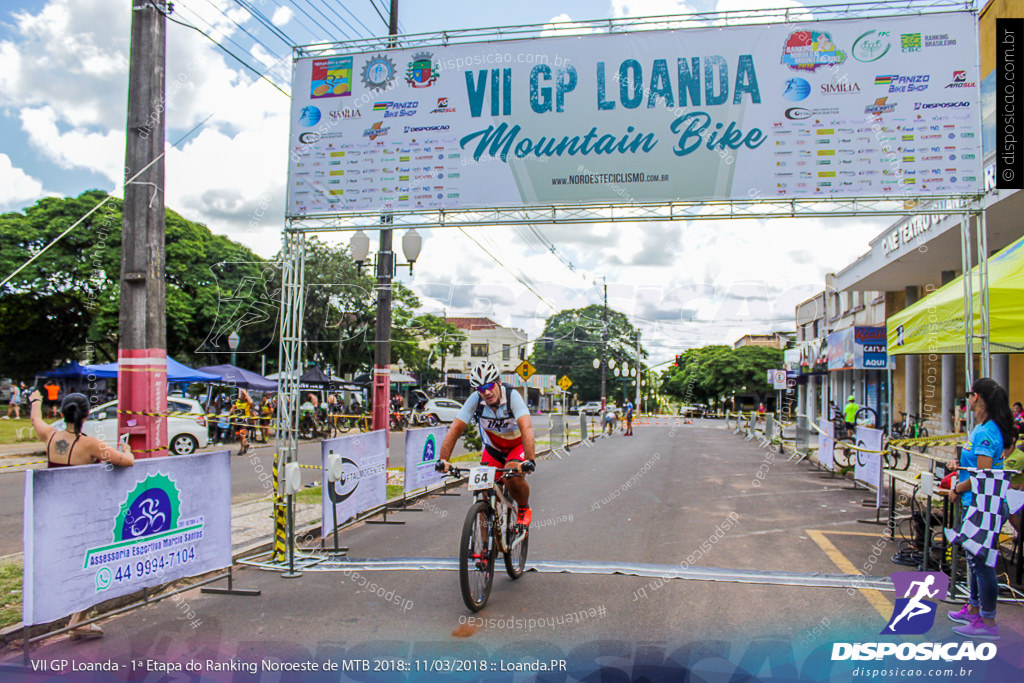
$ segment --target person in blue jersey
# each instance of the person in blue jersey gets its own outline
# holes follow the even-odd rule
[[[949,500],[961,499],[967,516],[967,508],[973,503],[971,480],[972,472],[963,468],[986,469],[1003,469],[1005,457],[1013,445],[1015,438],[1014,423],[1006,391],[991,378],[980,378],[974,382],[967,396],[967,404],[974,414],[975,425],[961,451],[959,463],[949,463],[948,467],[958,469],[957,483],[950,491]],[[984,559],[965,551],[968,560],[970,593],[969,602],[958,611],[949,613],[949,619],[962,625],[952,628],[955,633],[968,637],[994,640],[1000,638],[995,619],[999,588],[995,568],[987,565]]]
[[[500,382],[499,372],[491,361],[483,361],[470,372],[470,382],[475,391],[465,402],[452,423],[442,443],[439,458],[444,471],[448,471],[450,457],[458,440],[471,422],[475,422],[484,445],[480,464],[500,468],[514,468],[518,471],[533,471],[535,464],[535,442],[529,410],[522,396],[508,385]],[[508,477],[506,481],[510,493],[518,505],[518,523],[528,527],[533,516],[529,504],[530,488],[524,477]]]

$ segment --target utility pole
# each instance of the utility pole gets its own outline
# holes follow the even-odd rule
[[[384,429],[386,434],[386,441],[389,446],[390,371],[391,349],[390,337],[392,322],[392,280],[394,273],[394,256],[392,250],[392,231],[393,215],[385,212],[381,217],[380,243],[377,264],[377,311],[373,384],[373,401],[372,428],[375,430]],[[390,0],[389,36],[398,36],[398,0]],[[395,47],[397,42],[393,37],[389,42],[389,47]]]
[[[118,434],[127,434],[132,451],[142,458],[167,455],[168,434],[166,421],[167,401],[165,282],[164,154],[165,136],[165,15],[169,5],[163,0],[132,2],[132,10],[125,167],[126,184],[124,190],[120,294],[118,373]]]
[[[602,420],[604,415],[607,403],[606,382],[607,361],[606,356],[606,351],[608,336],[608,321],[607,298],[607,284],[605,278],[603,286],[603,304],[601,362],[601,408]]]
[[[642,374],[640,337],[641,333],[638,328],[636,338],[636,379],[635,404],[634,409],[639,412],[640,408],[641,392],[641,384]]]

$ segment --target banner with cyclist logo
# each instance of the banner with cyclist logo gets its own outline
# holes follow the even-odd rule
[[[825,468],[830,470],[834,469],[834,458],[833,454],[834,442],[834,424],[830,421],[823,418],[819,418],[818,447],[818,453],[819,463]]]
[[[353,211],[403,210],[741,199],[761,197],[896,196],[982,191],[979,40],[976,16],[967,11],[885,18],[583,34],[351,53],[320,51],[293,61],[287,216],[292,217]]]
[[[333,528],[332,506],[337,512],[337,522],[341,524],[370,509],[383,504],[386,500],[387,472],[387,455],[386,434],[383,430],[355,434],[322,441],[322,518],[323,528]],[[328,457],[337,454],[341,459],[341,479],[333,482],[328,481]]]
[[[109,469],[101,465],[27,471],[24,501],[24,542],[23,617],[24,624],[44,624],[110,599],[175,580],[231,566],[231,485],[229,452],[224,450],[191,455],[138,460],[133,467]]]
[[[404,462],[405,469],[404,488],[406,493],[435,484],[443,480],[445,475],[437,472],[434,468],[439,456],[441,443],[448,429],[445,425],[431,428],[411,429],[406,431]]]
[[[882,453],[868,451],[881,451],[883,434],[881,430],[860,425],[856,429],[856,445],[865,451],[856,451],[852,457],[856,457],[856,462],[853,479],[876,489],[876,507],[881,507],[883,495],[882,476]]]

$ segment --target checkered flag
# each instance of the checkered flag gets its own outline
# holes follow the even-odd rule
[[[1005,520],[1002,515],[1003,501],[1009,489],[1010,479],[1016,472],[1004,470],[987,470],[973,469],[971,479],[973,495],[972,504],[967,508],[961,528],[958,533],[952,529],[945,529],[946,537],[952,542],[959,542],[964,549],[973,555],[983,557],[988,566],[995,567],[998,557],[998,544],[999,532]]]

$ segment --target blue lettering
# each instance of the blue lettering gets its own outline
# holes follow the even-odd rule
[[[476,85],[474,84],[473,73],[469,71],[465,72],[465,76],[467,85],[467,95],[469,100],[471,115],[473,117],[480,117],[482,110],[484,92],[486,88],[486,78],[487,70],[480,70]]]

